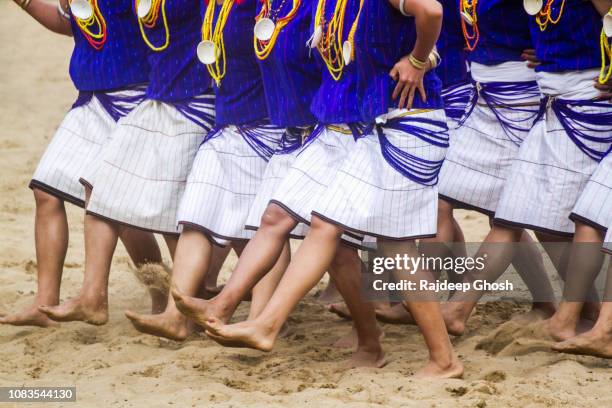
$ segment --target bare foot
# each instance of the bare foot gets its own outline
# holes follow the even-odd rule
[[[594,329],[570,339],[552,345],[552,349],[559,352],[573,354],[589,355],[603,358],[612,359],[612,333],[608,333]]]
[[[341,337],[332,344],[332,347],[336,348],[347,349],[351,348],[354,349],[358,347],[358,337],[357,332],[354,326],[350,329],[350,332],[345,335]],[[384,332],[378,327],[378,334],[379,332],[378,340],[380,343],[385,336]]]
[[[327,310],[331,313],[335,314],[339,317],[345,320],[352,320],[352,317],[350,312],[346,304],[342,303],[332,303],[327,306]]]
[[[62,322],[80,321],[94,325],[105,325],[108,321],[108,307],[107,302],[91,302],[79,297],[69,299],[65,302],[57,306],[39,306],[39,311],[45,314],[51,319],[55,321]]]
[[[165,313],[154,315],[143,315],[130,311],[126,311],[125,315],[132,323],[135,329],[143,333],[178,341],[182,341],[186,339],[193,330],[184,317],[170,315]]]
[[[368,350],[364,348],[358,349],[351,357],[349,361],[345,364],[347,368],[364,368],[368,367],[373,368],[381,368],[388,364],[385,354],[379,346],[373,350]]]
[[[542,324],[547,332],[554,340],[558,341],[562,341],[567,340],[576,336],[577,334],[576,328],[574,322],[566,322],[559,318],[558,319],[558,315],[553,315],[550,319],[544,320]]]
[[[221,306],[219,300],[215,298],[209,300],[205,300],[189,296],[183,295],[175,285],[173,285],[171,291],[173,298],[178,309],[182,314],[190,318],[195,323],[209,330],[208,321],[212,318],[218,319],[225,324],[231,317],[234,312],[227,309],[229,308]]]
[[[463,317],[467,314],[469,319],[469,314],[465,311],[462,303],[458,302],[449,302],[441,304],[441,309],[443,317],[447,330],[450,335],[456,336],[460,336],[465,333],[465,329],[467,318]]]
[[[217,319],[213,319],[206,325],[211,327],[206,332],[211,339],[224,346],[229,347],[239,347],[256,349],[262,351],[271,351],[275,342],[277,334],[271,327],[265,327],[255,320],[251,321],[245,321],[230,325],[225,325]]]
[[[394,324],[415,324],[415,322],[411,315],[402,303],[399,303],[389,308],[381,309],[376,309],[376,316],[378,320],[385,323]]]
[[[462,378],[464,373],[464,369],[463,365],[456,355],[454,355],[450,363],[441,365],[430,360],[427,364],[416,373],[414,377],[421,378],[434,378],[439,379]]]
[[[35,326],[45,328],[58,326],[58,323],[52,320],[46,315],[42,313],[38,310],[38,305],[33,305],[20,312],[10,315],[0,317],[0,324],[4,324],[18,326]]]
[[[343,299],[334,284],[330,280],[326,288],[320,294],[317,299],[318,302],[326,304],[341,302]]]

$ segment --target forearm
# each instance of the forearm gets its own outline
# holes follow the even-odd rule
[[[612,0],[591,0],[592,3],[600,14],[602,16],[603,16],[609,12],[612,6]]]
[[[422,61],[427,61],[429,55],[432,51],[438,39],[442,25],[442,18],[443,12],[441,4],[435,0],[405,0],[403,5],[404,7],[404,13],[414,16],[417,36],[412,55],[416,58]],[[399,10],[400,6],[400,0],[389,0],[392,5]]]
[[[72,35],[71,25],[69,20],[63,17],[58,10],[57,3],[52,3],[45,0],[31,0],[25,9],[26,12],[47,29],[56,33],[66,35]],[[61,0],[61,4],[65,11],[68,9],[68,0]],[[22,5],[22,0],[14,0],[18,5]]]

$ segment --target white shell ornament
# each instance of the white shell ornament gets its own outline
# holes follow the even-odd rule
[[[323,28],[319,25],[318,24],[311,38],[310,45],[311,48],[317,48],[320,43],[322,39],[323,33]]]
[[[137,13],[138,17],[141,19],[146,17],[149,13],[151,9],[152,5],[152,0],[141,0],[138,2]]]
[[[269,41],[272,37],[274,33],[275,28],[275,24],[271,19],[267,18],[261,18],[255,25],[254,29],[254,33],[257,39],[261,41]]]
[[[612,11],[610,12],[604,16],[603,21],[603,26],[604,32],[607,37],[612,37]]]
[[[342,52],[345,65],[349,65],[352,61],[352,57],[353,47],[350,41],[346,41],[343,43]]]
[[[523,0],[523,5],[526,12],[531,15],[535,15],[539,13],[543,6],[543,0]]]
[[[217,61],[218,53],[217,48],[214,42],[210,41],[201,41],[197,47],[197,54],[198,58],[203,64],[210,65]]]
[[[73,15],[78,19],[82,20],[86,20],[90,19],[93,15],[93,8],[88,0],[73,0],[70,4],[70,8]]]
[[[463,11],[461,12],[461,16],[466,23],[471,26],[474,24],[473,18],[467,12]]]

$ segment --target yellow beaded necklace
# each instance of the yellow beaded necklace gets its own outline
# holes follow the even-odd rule
[[[168,46],[170,41],[170,34],[166,14],[166,10],[165,6],[166,0],[135,0],[135,8],[137,11],[139,24],[142,37],[145,42],[152,50],[157,52],[165,50]],[[157,46],[151,43],[146,33],[145,28],[149,29],[154,28],[157,24],[161,9],[161,12],[165,34],[165,42],[161,46]]]
[[[272,0],[262,0],[263,5],[260,12],[256,18],[256,23],[254,31],[254,46],[256,55],[258,59],[262,60],[266,59],[274,48],[277,38],[282,29],[295,17],[301,4],[301,0],[293,0],[293,6],[286,16],[277,19],[278,14],[287,0],[283,0],[272,17]]]
[[[474,51],[479,41],[479,34],[477,10],[478,0],[461,0],[460,5],[460,10],[462,29],[463,35],[466,42],[466,45],[469,51]],[[471,33],[468,27],[471,27]]]
[[[605,84],[609,80],[612,75],[612,46],[609,39],[606,35],[604,31],[602,30],[600,41],[601,55],[601,65],[600,74],[598,79],[600,84]]]
[[[565,4],[565,0],[562,0],[560,7],[558,16],[555,18],[552,17],[552,7],[555,1],[556,0],[548,0],[546,4],[538,13],[536,16],[536,21],[541,31],[545,31],[549,23],[553,24],[557,24],[560,20],[562,16]]]
[[[329,22],[325,21],[326,0],[319,0],[318,3],[315,16],[315,31],[311,43],[311,47],[316,47],[320,54],[334,80],[338,81],[341,77],[345,66],[354,60],[355,54],[355,48],[354,39],[365,0],[360,0],[359,10],[349,32],[348,39],[343,42],[344,23],[347,1],[349,0],[337,0],[334,12]]]
[[[223,34],[224,29],[231,10],[234,4],[234,0],[224,0],[216,23],[213,25],[216,5],[216,0],[209,0],[206,10],[202,30],[202,40],[198,46],[197,52],[199,60],[206,65],[208,71],[219,87],[226,73],[226,58]]]
[[[77,25],[85,37],[88,42],[94,49],[99,50],[104,46],[107,38],[107,28],[105,20],[100,10],[96,0],[71,0],[70,3],[71,10]],[[92,27],[97,27],[93,31]]]

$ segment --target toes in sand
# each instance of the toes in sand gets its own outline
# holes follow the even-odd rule
[[[164,314],[152,315],[146,315],[140,314],[130,311],[125,311],[126,316],[137,330],[142,333],[177,341],[182,341],[186,339],[192,331],[183,319],[172,317]]]
[[[612,335],[598,332],[592,330],[565,341],[553,344],[551,348],[556,351],[564,353],[588,355],[610,359],[612,358]]]
[[[49,317],[38,310],[38,306],[34,305],[34,306],[27,308],[20,312],[8,315],[3,315],[0,318],[0,324],[3,324],[17,326],[34,326],[44,328],[58,326],[58,323],[49,318]]]
[[[105,325],[108,321],[108,309],[106,304],[93,303],[89,303],[79,298],[72,298],[57,306],[39,306],[39,311],[43,313],[53,320],[59,322],[65,322],[80,321],[94,325]]]
[[[274,345],[276,339],[276,335],[272,330],[268,330],[254,321],[246,321],[230,325],[224,325],[216,323],[213,331],[207,329],[207,334],[214,340],[220,344],[232,347],[242,347],[256,349],[262,351],[271,351]]]

